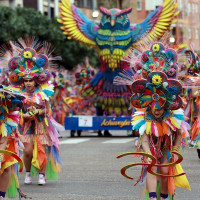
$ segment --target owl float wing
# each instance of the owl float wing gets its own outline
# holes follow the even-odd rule
[[[144,42],[142,41],[148,41],[153,42],[151,41],[159,40],[166,32],[170,30],[170,28],[171,24],[176,22],[175,18],[179,13],[179,11],[177,11],[177,3],[174,3],[174,0],[165,0],[164,4],[151,13],[149,15],[143,22],[131,28],[132,29],[133,45],[135,47]]]
[[[67,35],[70,40],[72,38],[80,42],[90,46],[92,47],[96,47],[95,39],[96,37],[97,31],[99,28],[99,26],[89,20],[77,7],[70,3],[70,0],[62,0],[60,4],[59,3],[60,13],[60,19],[58,19],[58,22],[62,24],[61,30],[62,29],[64,34]]]

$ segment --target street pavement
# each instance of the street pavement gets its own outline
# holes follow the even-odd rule
[[[139,176],[141,167],[137,166],[127,170],[128,175],[133,176],[136,180],[131,180],[127,179],[120,174],[120,169],[124,166],[133,162],[139,162],[139,159],[132,159],[132,156],[117,159],[116,156],[122,153],[136,151],[134,143],[135,138],[127,136],[127,132],[111,131],[113,135],[112,137],[98,137],[97,133],[85,132],[82,133],[81,137],[76,136],[72,138],[69,137],[69,132],[62,133],[62,138],[60,138],[61,144],[60,149],[63,162],[62,170],[57,181],[47,181],[46,186],[37,186],[37,177],[33,178],[33,185],[25,185],[23,184],[25,172],[22,172],[19,177],[22,191],[34,200],[46,200],[44,199],[53,200],[138,200],[143,199],[141,195],[144,185],[133,186]],[[184,159],[182,163],[182,166],[186,173],[191,186],[191,191],[180,188],[176,188],[176,200],[189,200],[191,199],[200,200],[200,161],[197,155],[196,149],[191,149],[185,148],[183,155]]]

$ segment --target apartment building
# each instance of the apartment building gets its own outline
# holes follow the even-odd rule
[[[175,0],[178,4],[178,9],[180,13],[177,17],[178,21],[177,23],[172,25],[173,28],[171,33],[174,38],[174,43],[177,44],[184,43],[188,44],[188,49],[192,49],[196,51],[200,51],[200,40],[199,42],[200,35],[200,22],[199,24],[200,16],[200,1],[198,0]],[[163,4],[163,0],[137,0],[137,23],[141,22],[147,17],[149,13],[155,9]]]
[[[0,5],[3,6],[12,7],[13,8],[19,6],[19,7],[23,7],[23,0],[0,0]]]

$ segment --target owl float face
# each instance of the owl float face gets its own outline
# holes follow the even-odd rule
[[[120,26],[127,28],[130,26],[130,22],[128,17],[127,14],[129,14],[132,10],[132,8],[128,8],[123,10],[117,9],[116,8],[108,10],[108,9],[101,7],[100,6],[100,11],[103,15],[100,22],[101,28],[105,28],[116,29],[114,28]]]

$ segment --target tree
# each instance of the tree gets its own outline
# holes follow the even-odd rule
[[[42,41],[47,41],[56,47],[55,54],[62,56],[62,61],[59,61],[59,64],[62,65],[67,69],[71,69],[79,63],[84,62],[85,57],[89,56],[91,65],[98,66],[98,61],[97,54],[95,50],[85,46],[81,44],[74,40],[68,40],[67,36],[63,35],[62,31],[59,24],[56,19],[51,20],[47,17],[43,15],[39,12],[31,8],[23,8],[19,7],[14,10],[8,7],[0,7],[0,44],[6,43],[11,40],[16,40],[21,37],[32,36],[36,37]]]

